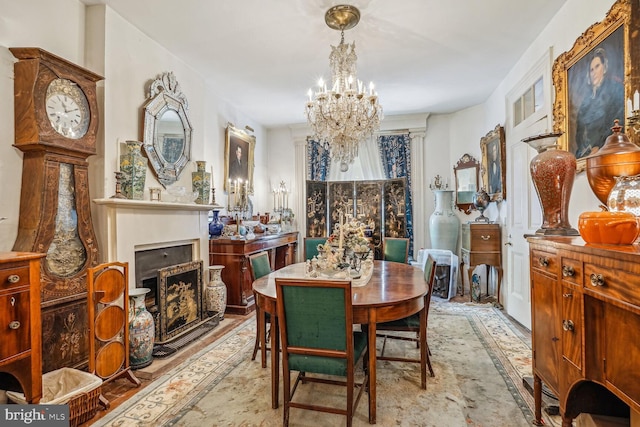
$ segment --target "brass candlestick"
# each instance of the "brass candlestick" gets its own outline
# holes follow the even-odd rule
[[[125,175],[124,173],[120,171],[116,171],[115,174],[116,181],[115,190],[115,194],[110,198],[123,199],[127,199],[127,197],[126,196],[122,194],[122,184],[125,179]]]

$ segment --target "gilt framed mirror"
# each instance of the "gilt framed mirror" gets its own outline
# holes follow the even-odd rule
[[[187,98],[182,92],[173,72],[168,72],[163,74],[151,83],[149,91],[149,98],[144,108],[144,129],[143,146],[152,168],[158,180],[165,188],[177,181],[184,167],[189,163],[191,156],[192,133],[193,129],[187,113],[188,107]]]
[[[464,154],[453,168],[455,177],[455,203],[457,208],[466,214],[470,214],[473,203],[473,197],[479,188],[479,171],[480,167],[479,163],[474,157],[469,154]]]

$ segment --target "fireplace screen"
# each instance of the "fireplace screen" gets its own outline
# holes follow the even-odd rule
[[[164,342],[195,326],[201,320],[203,315],[202,292],[202,280],[203,260],[184,263],[164,268],[158,270],[159,304],[160,322],[158,342]]]

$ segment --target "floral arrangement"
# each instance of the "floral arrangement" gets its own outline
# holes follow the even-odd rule
[[[307,274],[311,277],[318,277],[327,276],[335,278],[350,278],[355,281],[353,286],[361,286],[367,283],[372,271],[373,264],[370,243],[365,234],[368,227],[363,223],[351,218],[345,223],[341,219],[340,223],[335,225],[334,230],[325,243],[317,246],[319,254],[311,260],[307,261]]]
[[[370,242],[365,236],[365,230],[367,230],[367,225],[351,217],[347,222],[343,223],[342,222],[335,224],[333,233],[329,237],[324,245],[318,245],[318,250],[322,252],[327,250],[331,247],[335,247],[337,245],[339,249],[344,248],[346,252],[352,251],[358,253],[366,253],[370,251]]]

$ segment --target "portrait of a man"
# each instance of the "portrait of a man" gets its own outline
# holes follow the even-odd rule
[[[249,193],[252,194],[253,190],[253,168],[255,141],[255,137],[241,130],[228,125],[226,133],[225,158],[225,190],[229,190],[228,186],[230,182],[240,181],[243,183],[248,183]]]
[[[232,153],[229,160],[229,178],[234,181],[238,179],[244,182],[248,179],[247,144],[243,141],[239,140],[236,138],[231,138],[232,149]]]
[[[579,159],[594,154],[603,146],[606,139],[611,133],[611,128],[616,118],[623,126],[625,121],[624,56],[623,27],[621,26],[591,50],[572,66],[568,70],[568,95],[569,119],[568,134],[569,150]]]
[[[502,184],[501,177],[502,175],[499,152],[500,149],[499,144],[499,140],[496,139],[490,142],[488,146],[489,162],[488,169],[489,167],[488,174],[489,178],[488,193],[491,194],[502,192]]]
[[[481,138],[480,143],[482,154],[482,168],[481,166],[482,176],[483,188],[490,196],[492,201],[501,201],[506,199],[506,188],[505,183],[506,173],[506,142],[504,129],[501,125],[497,125],[494,129]]]

